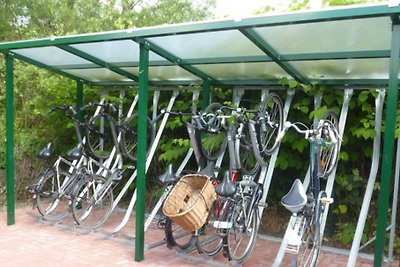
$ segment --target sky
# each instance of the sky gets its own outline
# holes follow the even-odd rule
[[[272,6],[287,5],[292,1],[288,0],[217,0],[216,13],[217,17],[244,17],[254,15],[256,10],[260,10],[262,8],[266,6]]]

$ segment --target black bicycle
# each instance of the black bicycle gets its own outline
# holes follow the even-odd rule
[[[336,166],[338,160],[340,136],[337,129],[338,125],[338,120],[336,115],[332,112],[327,112],[323,118],[310,128],[300,122],[294,123],[286,122],[283,130],[278,137],[280,141],[284,134],[289,128],[293,128],[298,132],[305,135],[305,137],[310,143],[310,182],[305,189],[302,183],[299,179],[295,180],[290,190],[282,199],[281,204],[292,213],[292,217],[286,237],[286,252],[298,255],[292,266],[315,266],[317,263],[322,242],[323,230],[321,227],[323,215],[327,205],[333,203],[333,199],[327,196],[326,192],[321,189],[321,179],[326,179],[332,172]]]

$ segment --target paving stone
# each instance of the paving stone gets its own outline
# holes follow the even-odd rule
[[[78,229],[71,218],[67,218],[58,223],[52,222],[42,222],[31,208],[16,209],[16,225],[6,226],[7,215],[5,211],[0,211],[0,267],[35,267],[39,266],[64,267],[77,265],[81,267],[90,266],[103,267],[118,266],[141,266],[156,267],[163,266],[198,267],[215,266],[219,267],[230,266],[240,266],[231,262],[218,253],[214,258],[201,255],[194,251],[186,255],[168,249],[165,244],[146,250],[144,254],[145,259],[139,263],[134,260],[135,252],[133,236],[134,230],[134,219],[130,220],[127,226],[117,234],[111,235],[110,230],[117,226],[123,216],[122,212],[114,212],[112,217],[106,225],[97,231],[89,233]],[[244,263],[243,267],[252,266],[271,266],[280,245],[277,241],[262,238],[258,238],[255,248],[249,260]],[[322,251],[320,258],[319,266],[341,267],[346,266],[348,256],[344,254],[333,253],[329,251]],[[164,231],[158,228],[156,224],[152,224],[145,236],[146,245],[152,245],[163,242],[164,237]],[[373,260],[359,258],[356,267],[364,267],[373,266]],[[290,266],[290,255],[283,259],[281,266]],[[399,260],[390,265],[399,267]]]

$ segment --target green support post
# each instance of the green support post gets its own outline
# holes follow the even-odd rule
[[[14,60],[11,54],[5,54],[6,64],[6,171],[7,181],[6,185],[7,191],[7,225],[11,225],[15,224],[15,173],[14,140],[14,121],[15,119],[14,108]]]
[[[400,25],[393,25],[390,62],[389,83],[386,112],[386,127],[384,137],[384,143],[382,159],[381,187],[379,195],[378,220],[374,260],[374,267],[378,267],[382,266],[385,247],[386,232],[390,195],[391,178],[392,174],[395,136],[395,129],[398,100],[398,79],[399,65],[400,43]]]
[[[202,106],[203,110],[204,109],[210,104],[211,90],[211,81],[209,80],[204,80],[203,89]]]
[[[83,113],[81,109],[83,106],[84,101],[83,90],[83,82],[81,81],[77,81],[76,99],[76,106],[78,110],[78,118],[82,123],[83,119]]]
[[[138,112],[138,146],[137,169],[137,187],[136,220],[135,243],[135,261],[142,261],[144,258],[144,231],[146,186],[146,167],[147,141],[147,123],[148,101],[148,83],[149,61],[149,48],[147,43],[140,43],[139,68],[139,89]]]

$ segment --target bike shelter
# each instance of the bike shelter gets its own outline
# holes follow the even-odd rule
[[[385,91],[387,96],[384,141],[382,154],[379,150],[381,134],[376,134],[374,141],[374,151],[370,174],[349,259],[348,266],[354,266],[378,168],[381,168],[381,190],[379,196],[378,223],[375,252],[375,266],[380,266],[383,261],[392,179],[397,104],[400,43],[400,8],[398,0],[388,4],[355,6],[323,10],[287,13],[236,19],[210,21],[109,32],[57,37],[34,40],[0,43],[0,52],[5,55],[6,87],[6,110],[7,222],[10,226],[15,223],[15,204],[14,187],[15,173],[14,150],[14,59],[24,61],[74,80],[77,85],[77,106],[83,106],[84,85],[102,88],[138,86],[138,97],[132,100],[130,112],[138,105],[139,122],[138,131],[138,159],[136,169],[117,198],[114,209],[134,179],[138,187],[131,198],[125,219],[112,232],[116,232],[124,227],[131,212],[136,206],[135,260],[140,261],[144,259],[144,232],[148,225],[145,221],[145,197],[146,173],[168,118],[168,113],[164,113],[161,125],[150,133],[156,139],[147,151],[147,119],[149,92],[150,88],[173,88],[167,109],[171,110],[181,89],[196,84],[201,86],[203,105],[209,103],[213,87],[234,88],[233,103],[239,103],[244,89],[262,88],[261,98],[270,90],[280,88],[279,79],[285,77],[306,84],[315,83],[329,86],[336,90],[345,90],[339,124],[340,134],[344,133],[349,103],[353,90],[364,89],[387,88],[379,91],[376,101],[375,128],[376,133],[381,132],[382,114]],[[394,179],[394,190],[389,243],[389,259],[393,256],[394,232],[399,188],[400,144],[398,139]],[[265,176],[263,202],[266,202],[275,163],[279,152],[279,146],[261,173]],[[289,112],[294,91],[289,89],[285,100],[284,113],[286,118]],[[327,180],[326,190],[329,196],[332,192],[335,170]],[[118,164],[117,154],[104,163],[109,167]],[[282,244],[274,264],[278,266],[284,253]],[[189,150],[178,172],[182,170],[194,151]],[[160,90],[154,93],[152,106],[157,106]],[[320,106],[322,95],[316,95],[315,108]],[[193,90],[193,99],[199,98],[199,92]],[[324,213],[323,230],[328,211]],[[158,115],[154,108],[153,118]]]

